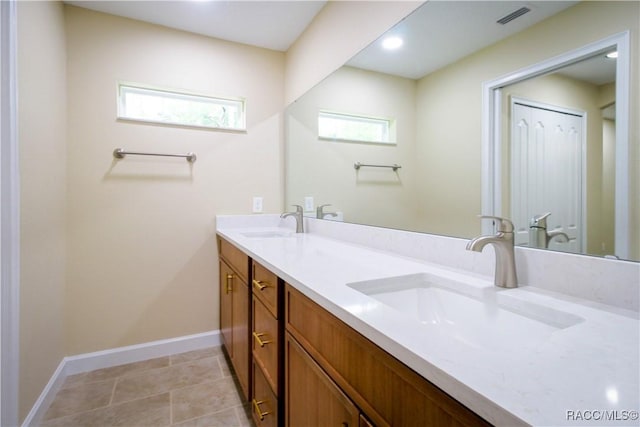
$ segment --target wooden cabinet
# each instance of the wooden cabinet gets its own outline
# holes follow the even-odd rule
[[[279,425],[279,414],[278,399],[266,380],[260,368],[254,364],[254,374],[253,391],[252,406],[253,418],[256,426],[275,427]]]
[[[253,328],[252,335],[253,339],[252,343],[253,355],[255,362],[263,372],[266,379],[274,391],[278,390],[278,377],[279,371],[278,367],[280,343],[279,330],[279,321],[274,317],[254,295],[252,304],[253,308]]]
[[[283,382],[281,378],[283,374],[283,338],[284,326],[282,313],[283,307],[282,303],[284,287],[282,281],[273,273],[255,261],[252,261],[252,349],[254,382],[253,383],[253,417],[256,425],[278,425],[282,408]]]
[[[287,285],[285,296],[286,307],[285,312],[287,333],[294,337],[336,384],[360,409],[373,424],[381,426],[488,426],[488,423],[464,406],[309,299],[291,286]],[[299,393],[303,390],[286,390],[291,394]]]
[[[224,345],[232,364],[245,398],[249,399],[250,381],[250,343],[249,339],[250,327],[250,289],[248,285],[249,273],[249,258],[234,246],[222,238],[218,238],[220,282],[220,326]]]
[[[270,312],[274,318],[278,318],[278,314],[279,292],[281,289],[278,278],[276,275],[258,263],[254,261],[252,263],[252,279],[253,293],[264,305]]]
[[[249,376],[250,362],[249,322],[249,299],[250,291],[248,285],[244,282],[239,282],[234,288],[233,293],[232,316],[233,326],[232,330],[233,338],[233,354],[231,358],[240,384],[246,400],[249,398],[250,380]]]
[[[220,310],[220,327],[223,343],[230,357],[233,357],[233,345],[232,330],[233,326],[232,311],[233,302],[232,298],[233,294],[233,281],[237,278],[233,270],[221,259],[219,260],[220,282]]]
[[[241,251],[231,243],[222,238],[218,237],[218,247],[220,256],[240,277],[246,284],[249,279],[249,264],[250,260],[248,256]]]
[[[456,427],[461,426],[489,426],[487,422],[324,309],[222,238],[218,237],[220,260],[220,325],[223,341],[246,400],[250,402],[256,426],[351,426],[355,427],[418,426]]]
[[[360,414],[359,421],[359,427],[374,427],[374,426],[364,415]]]
[[[358,409],[296,341],[286,332],[285,344],[286,360],[285,392],[286,398],[285,408],[286,414],[286,426],[290,427],[307,426],[359,427],[360,423],[360,413]]]

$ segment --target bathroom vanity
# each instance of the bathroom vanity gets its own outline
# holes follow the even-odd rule
[[[590,421],[594,425],[633,425],[639,405],[639,324],[637,311],[595,302],[529,286],[512,289],[496,289],[490,276],[420,259],[366,245],[363,236],[359,243],[334,236],[361,227],[361,233],[377,233],[375,228],[305,219],[308,233],[294,233],[293,222],[273,215],[246,217],[217,217],[217,226],[220,266],[221,327],[224,344],[257,425],[346,425],[350,426],[387,425],[572,425],[586,411],[602,411],[618,419]],[[444,251],[445,245],[424,234],[394,237],[423,251]],[[463,244],[458,257],[472,264],[493,264],[492,254],[465,253]],[[638,273],[636,264],[630,264],[618,279]],[[379,236],[400,231],[380,229]],[[451,239],[454,246],[465,243],[460,239]]]
[[[244,254],[223,237],[218,236],[221,286],[221,320],[224,343],[245,397],[251,402],[256,425],[275,426],[282,422],[289,426],[334,425],[360,426],[375,425],[393,425],[484,426],[488,423],[357,332],[270,271]],[[251,291],[247,285],[246,266],[250,266]],[[262,239],[277,237],[275,230],[273,236],[249,237]]]

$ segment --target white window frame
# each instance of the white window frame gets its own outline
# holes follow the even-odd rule
[[[396,145],[396,128],[395,119],[384,117],[379,117],[367,115],[348,113],[326,110],[319,110],[318,115],[318,138],[322,140],[376,144],[387,145]],[[386,124],[386,140],[379,140],[357,139],[342,137],[338,136],[322,135],[321,132],[320,121],[323,117],[330,118],[336,118],[342,120],[354,122],[373,123]]]
[[[209,129],[229,131],[246,132],[246,99],[238,97],[217,97],[185,91],[163,88],[136,83],[124,82],[118,82],[117,89],[117,118],[121,120],[150,123],[191,128]],[[136,117],[128,114],[125,101],[125,95],[128,93],[141,93],[167,99],[176,99],[188,101],[210,103],[216,105],[229,105],[239,108],[238,127],[208,125],[204,124],[196,124],[174,120],[166,120]]]

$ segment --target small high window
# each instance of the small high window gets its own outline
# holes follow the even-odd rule
[[[318,118],[318,127],[319,137],[323,139],[327,139],[358,142],[363,142],[395,144],[394,125],[394,121],[391,119],[370,117],[365,116],[324,111],[320,111]]]
[[[118,118],[139,121],[185,126],[210,128],[230,130],[245,130],[245,103],[243,99],[235,98],[218,98],[206,96],[152,88],[139,85],[119,84],[118,89]]]

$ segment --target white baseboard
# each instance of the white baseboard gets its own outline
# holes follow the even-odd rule
[[[65,376],[140,361],[214,346],[221,345],[220,331],[213,331],[204,333],[151,342],[78,355],[65,358]]]
[[[67,376],[89,371],[141,361],[204,348],[221,345],[220,330],[152,342],[66,357],[61,362],[27,416],[21,427],[29,427],[38,425],[64,382]]]
[[[46,411],[53,401],[53,400],[65,381],[67,374],[65,374],[65,358],[60,363],[39,397],[23,422],[22,427],[27,427],[39,425]]]

